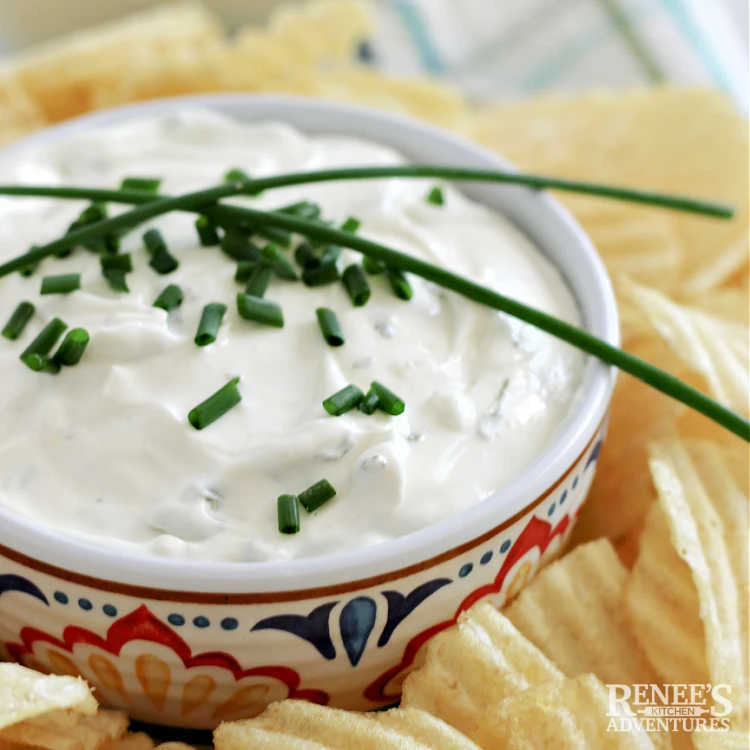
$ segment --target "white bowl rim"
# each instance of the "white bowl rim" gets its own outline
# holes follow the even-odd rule
[[[16,559],[34,561],[43,570],[64,572],[80,579],[115,583],[115,587],[140,589],[170,593],[213,595],[280,592],[304,594],[304,590],[353,586],[401,571],[423,566],[442,554],[475,540],[502,521],[522,513],[532,499],[542,497],[580,457],[606,419],[616,376],[616,369],[590,357],[587,364],[579,400],[545,451],[519,476],[485,500],[467,510],[412,533],[359,550],[280,561],[226,562],[193,562],[111,550],[42,525],[30,518],[15,516],[11,510],[0,506],[0,557],[4,546]],[[231,111],[247,121],[292,120],[301,113],[333,122],[328,133],[341,133],[341,120],[378,125],[385,134],[392,128],[432,142],[437,152],[441,144],[461,148],[469,158],[481,160],[487,168],[515,170],[508,162],[472,142],[414,119],[360,106],[287,95],[234,93],[170,97],[88,114],[35,133],[0,149],[0,157],[82,129],[110,125],[143,116],[190,108]],[[588,237],[566,209],[548,194],[521,187],[509,188],[527,192],[541,218],[556,222],[570,237],[595,282],[585,302],[569,283],[580,307],[593,306],[586,328],[616,347],[620,340],[618,314],[613,288],[602,261]]]

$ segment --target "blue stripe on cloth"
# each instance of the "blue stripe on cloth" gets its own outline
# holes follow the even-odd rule
[[[411,0],[392,0],[392,5],[399,15],[405,29],[411,38],[417,50],[422,66],[426,72],[436,75],[444,74],[446,68],[441,56],[423,20],[420,12]]]

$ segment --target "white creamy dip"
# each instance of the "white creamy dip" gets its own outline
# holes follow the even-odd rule
[[[368,305],[355,309],[340,283],[315,288],[274,278],[265,297],[282,305],[286,327],[278,330],[241,319],[235,309],[235,264],[216,247],[200,247],[191,214],[174,213],[148,224],[159,228],[181,266],[167,277],[151,270],[139,228],[123,239],[123,252],[132,252],[136,270],[128,276],[130,294],[113,292],[102,277],[97,256],[81,248],[66,259],[47,259],[29,279],[16,274],[0,279],[0,327],[21,300],[33,301],[38,311],[19,341],[0,340],[0,504],[40,523],[111,548],[197,560],[251,561],[318,555],[367,546],[414,531],[474,505],[520,473],[540,454],[570,410],[581,379],[584,356],[546,334],[411,276],[414,298],[408,303],[395,297],[383,276],[370,277],[373,293]],[[228,168],[239,167],[256,176],[345,165],[364,166],[404,163],[402,156],[376,143],[335,136],[309,138],[281,123],[243,125],[207,112],[190,111],[72,135],[0,160],[3,182],[116,187],[124,176],[163,176],[162,191],[175,194],[218,184]],[[444,184],[445,205],[433,206],[424,199],[434,180],[383,179],[282,188],[239,202],[267,209],[306,199],[320,203],[325,217],[341,222],[351,215],[362,219],[361,235],[446,267],[572,323],[580,323],[574,300],[557,272],[510,222]],[[0,197],[0,258],[7,259],[61,235],[86,202]],[[26,345],[54,316],[91,332],[91,342],[82,362],[55,375],[32,373],[17,358]],[[336,419],[322,410],[321,401],[351,382],[366,390],[377,379],[404,399],[407,410],[399,417],[353,411]],[[303,512],[301,533],[281,536],[277,528],[276,496],[299,492],[324,477],[336,487],[337,496],[312,516]],[[240,377],[241,404],[202,432],[190,427],[186,414],[236,375]],[[203,305],[223,301],[229,309],[215,344],[199,349],[193,341]],[[322,305],[336,310],[347,338],[340,349],[325,345],[313,311]],[[83,289],[68,295],[38,295],[42,276],[81,271]],[[181,308],[169,315],[151,304],[168,283],[180,284],[186,296]],[[343,264],[362,259],[358,253],[345,251]]]

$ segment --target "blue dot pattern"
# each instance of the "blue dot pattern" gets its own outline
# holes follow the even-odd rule
[[[579,478],[580,477],[576,476],[573,481],[572,486],[575,489],[577,486],[579,482]]]
[[[67,605],[69,601],[68,597],[65,593],[60,591],[56,591],[53,595],[54,599],[59,603],[63,605]]]
[[[491,550],[486,552],[485,552],[480,559],[480,563],[481,565],[485,565],[487,564],[491,561],[493,556],[493,552]]]
[[[567,490],[563,491],[563,492],[559,502],[560,502],[560,505],[564,504],[567,498],[568,494]]]
[[[167,621],[172,625],[178,627],[182,627],[185,623],[185,619],[182,615],[174,613],[168,616]]]
[[[81,597],[78,601],[78,605],[81,609],[85,611],[89,611],[93,609],[93,605],[90,600]]]
[[[237,629],[239,624],[237,619],[229,617],[221,620],[220,625],[223,630],[231,631]]]
[[[193,625],[198,628],[206,628],[210,626],[210,622],[209,619],[203,616],[198,616],[193,619]]]
[[[104,614],[109,617],[117,617],[117,608],[110,604],[105,604],[102,609]]]
[[[467,576],[472,572],[473,568],[473,564],[469,563],[465,563],[460,569],[458,573],[459,577],[463,578]]]
[[[554,514],[556,507],[555,503],[552,503],[549,508],[547,512],[548,517],[550,517]]]
[[[500,548],[500,553],[503,554],[507,552],[510,547],[511,543],[510,540],[505,540],[502,544]]]

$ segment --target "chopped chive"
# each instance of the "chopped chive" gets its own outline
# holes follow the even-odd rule
[[[309,242],[303,241],[295,250],[295,259],[298,265],[304,270],[312,270],[320,267],[320,259]]]
[[[318,509],[336,495],[336,491],[327,479],[323,479],[301,492],[298,496],[298,501],[307,512],[311,513]]]
[[[338,270],[335,265],[328,265],[317,268],[309,269],[304,269],[302,273],[302,279],[305,284],[310,287],[316,287],[325,285],[337,281],[340,277]]]
[[[229,229],[225,233],[220,242],[221,249],[227,256],[237,261],[257,261],[260,257],[260,252],[258,248],[249,238],[245,233],[235,229]]]
[[[284,326],[284,321],[282,308],[276,303],[262,298],[252,296],[248,294],[238,293],[237,298],[237,307],[239,315],[244,319],[260,323],[261,324],[281,328]]]
[[[351,264],[343,271],[342,280],[345,288],[354,306],[357,307],[363,306],[369,301],[371,294],[370,286],[368,281],[362,268],[359,264]]]
[[[232,168],[225,173],[224,177],[224,181],[228,183],[237,182],[242,182],[249,181],[252,179],[249,174],[245,171],[239,168]]]
[[[142,240],[147,250],[151,256],[149,264],[156,272],[162,275],[169,274],[178,268],[179,262],[170,253],[161,233],[158,229],[153,228],[143,233]]]
[[[264,297],[271,279],[273,275],[273,271],[270,267],[263,265],[257,265],[246,286],[245,294],[256,297]]]
[[[383,273],[386,269],[386,265],[381,261],[369,256],[365,256],[362,262],[363,269],[370,275],[377,275]]]
[[[261,255],[279,277],[284,279],[296,281],[299,277],[292,265],[285,255],[283,255],[279,248],[272,244],[269,244],[261,249]]]
[[[33,275],[36,271],[38,267],[39,263],[32,263],[24,267],[19,270],[19,274],[23,277],[27,278]],[[30,249],[31,252],[39,246],[33,246]]]
[[[218,232],[218,226],[206,216],[199,216],[195,222],[195,227],[199,237],[199,240],[202,246],[215,246],[220,244],[220,238]]]
[[[394,293],[397,297],[403,300],[411,300],[413,296],[413,290],[407,278],[400,270],[391,268],[387,272],[389,282]]]
[[[234,280],[239,283],[247,283],[252,277],[255,271],[259,266],[258,261],[239,261],[236,268]]]
[[[336,314],[332,309],[320,307],[316,309],[316,315],[321,332],[325,340],[329,346],[334,347],[342,346],[345,342],[345,338]]]
[[[253,228],[252,232],[267,241],[286,248],[290,247],[292,243],[292,233],[286,230],[273,227],[257,227]]]
[[[377,394],[371,389],[360,403],[358,408],[363,414],[372,415],[379,406],[379,399]]]
[[[357,232],[361,225],[361,220],[355,217],[351,216],[344,221],[340,227],[341,231],[347,232],[352,234]]]
[[[405,409],[405,402],[383,385],[377,381],[373,381],[370,387],[370,391],[378,396],[378,408],[390,415],[394,416],[402,414]]]
[[[33,316],[35,311],[34,305],[28,301],[24,301],[18,305],[2,330],[2,336],[10,340],[14,340],[18,339]]]
[[[102,256],[100,260],[102,271],[115,270],[119,270],[128,273],[133,271],[132,256],[128,253]]]
[[[240,377],[235,377],[207,399],[192,409],[188,415],[188,421],[197,430],[202,430],[220,418],[241,402],[242,398],[237,386],[240,381]]]
[[[360,388],[355,385],[349,385],[329,397],[322,402],[323,407],[327,413],[333,416],[340,416],[349,411],[357,407],[362,401],[365,395]]]
[[[74,366],[79,363],[89,343],[90,337],[87,331],[82,328],[75,328],[68,332],[59,348],[52,358],[53,364],[64,366]]]
[[[321,266],[334,266],[338,263],[342,250],[341,246],[333,245],[328,245],[322,253],[320,257],[320,262]]]
[[[425,200],[429,203],[433,205],[440,206],[444,205],[444,196],[442,188],[435,186],[428,193]]]
[[[285,494],[278,497],[277,503],[278,528],[280,533],[285,534],[297,534],[300,530],[299,505],[298,498],[294,495]]]
[[[290,215],[304,219],[311,220],[319,218],[321,214],[321,209],[319,205],[308,201],[303,201],[275,209],[276,212]]]
[[[123,179],[120,186],[121,190],[132,190],[156,194],[161,186],[162,178],[141,177],[137,176],[130,176]]]
[[[179,307],[183,301],[183,293],[180,287],[174,284],[170,284],[162,291],[153,303],[153,307],[159,308],[169,312]]]
[[[43,371],[50,361],[49,353],[67,328],[67,324],[58,318],[54,318],[43,329],[22,353],[19,359],[30,368],[35,371]]]
[[[227,306],[222,303],[211,303],[206,305],[203,309],[199,325],[194,340],[197,346],[204,347],[215,342],[220,327],[227,310]]]
[[[41,295],[61,294],[67,294],[80,289],[81,283],[81,278],[79,273],[73,273],[60,275],[43,277],[40,292]]]
[[[104,271],[103,270],[103,275],[108,284],[113,291],[127,293],[130,291],[127,283],[127,274],[124,270],[116,269],[109,269]]]
[[[68,228],[67,232],[70,233],[105,220],[108,218],[108,213],[107,204],[100,202],[94,202],[89,205]],[[84,247],[94,252],[116,252],[119,248],[119,239],[115,234],[109,233],[105,233],[102,237],[83,243]],[[67,251],[63,251],[56,253],[57,257],[66,257],[72,252],[72,248],[68,248]]]

